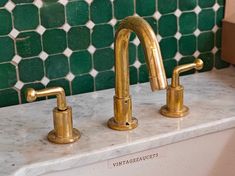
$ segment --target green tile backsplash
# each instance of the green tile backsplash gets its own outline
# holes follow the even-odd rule
[[[121,20],[127,16],[134,15],[142,16],[152,27],[155,32],[161,48],[167,77],[171,77],[172,71],[177,64],[183,64],[192,62],[197,57],[201,57],[205,63],[205,67],[200,71],[208,71],[214,68],[221,69],[229,66],[229,64],[223,61],[220,56],[221,40],[221,21],[224,11],[224,0],[0,0],[0,107],[12,105],[26,102],[24,95],[27,88],[32,87],[38,89],[54,86],[63,86],[67,95],[90,92],[114,87],[114,64],[113,45],[115,30]],[[132,34],[129,49],[130,71],[131,84],[142,83],[148,81],[148,73],[144,58],[143,50],[139,41],[134,34]],[[187,74],[195,73],[195,69],[186,73]]]

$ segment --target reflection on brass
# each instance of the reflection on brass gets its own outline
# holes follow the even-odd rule
[[[34,101],[39,97],[51,96],[56,95],[57,99],[57,107],[54,108],[53,111],[54,131],[53,129],[48,135],[48,140],[54,143],[60,144],[64,144],[71,143],[77,141],[80,137],[80,133],[77,129],[73,128],[72,115],[72,108],[68,106],[67,107],[65,93],[63,88],[59,87],[54,87],[56,88],[48,88],[37,91],[31,88],[27,89],[26,97],[28,102],[30,102]]]
[[[114,49],[115,55],[115,85],[114,108],[114,117],[108,121],[108,126],[113,129],[122,131],[126,130],[130,130],[136,128],[138,124],[137,118],[132,117],[132,106],[131,97],[129,91],[129,55],[128,50],[129,40],[131,32],[135,32],[137,35],[143,47],[147,66],[149,71],[149,75],[152,92],[153,91],[161,89],[166,89],[167,85],[167,82],[161,54],[158,42],[157,41],[154,32],[148,23],[143,19],[139,17],[127,17],[121,22],[119,27],[117,30],[115,38],[115,45]]]
[[[165,116],[173,118],[179,118],[185,116],[189,113],[189,109],[188,107],[184,105],[183,100],[184,102],[184,88],[179,82],[179,74],[186,71],[190,70],[194,68],[197,70],[199,70],[203,68],[203,61],[200,59],[196,59],[194,63],[178,66],[174,69],[173,73],[171,86],[168,86],[167,93],[167,105],[163,106],[160,110],[160,113]]]

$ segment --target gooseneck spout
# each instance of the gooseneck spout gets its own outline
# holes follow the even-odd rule
[[[136,119],[132,115],[132,104],[130,95],[129,90],[129,56],[128,52],[129,40],[131,32],[136,33],[143,47],[147,66],[149,73],[150,83],[152,91],[162,89],[166,89],[167,85],[167,81],[163,64],[160,48],[155,36],[155,34],[150,26],[143,18],[139,17],[132,17],[134,16],[125,18],[121,23],[119,27],[116,32],[115,39],[115,44],[114,48],[115,56],[115,85],[114,108],[114,117],[108,121],[108,126],[113,129],[123,131],[132,129],[136,127],[138,123]]]

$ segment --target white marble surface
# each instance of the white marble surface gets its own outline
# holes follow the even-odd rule
[[[46,140],[46,135],[53,128],[52,119],[52,109],[55,105],[55,99],[22,105],[3,108],[0,109],[0,176],[36,176],[47,172],[63,170],[113,158],[132,153],[157,147],[198,136],[230,128],[235,127],[235,67],[232,68],[181,77],[181,82],[185,88],[185,104],[190,107],[190,115],[182,119],[171,119],[162,117],[158,111],[161,106],[165,104],[165,91],[161,91],[152,93],[148,83],[144,84],[136,85],[131,88],[133,100],[133,115],[139,119],[139,125],[137,129],[127,132],[114,131],[106,127],[106,122],[113,114],[112,98],[114,94],[113,89],[92,93],[68,97],[68,102],[73,108],[74,127],[78,128],[82,132],[82,137],[77,143],[66,145],[56,145],[51,143]]]

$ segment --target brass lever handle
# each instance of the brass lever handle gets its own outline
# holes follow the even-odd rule
[[[37,91],[31,88],[28,88],[26,94],[26,98],[28,102],[32,102],[36,100],[39,97],[49,96],[56,95],[57,99],[57,105],[58,106],[53,109],[53,114],[54,130],[48,133],[48,140],[54,143],[60,144],[64,144],[71,143],[77,141],[80,137],[80,133],[77,129],[73,128],[72,115],[72,108],[69,106],[67,106],[65,93],[63,88],[59,87],[55,87],[53,88],[48,88],[40,90]]]
[[[32,88],[28,88],[27,91],[26,98],[28,102],[32,102],[36,100],[36,99],[40,97],[51,96],[56,95],[57,99],[57,108],[60,110],[66,110],[67,108],[66,98],[65,93],[63,89],[64,88],[59,87],[55,87],[53,88],[48,88],[40,90],[37,91]]]
[[[200,59],[196,59],[194,62],[194,63],[178,66],[174,69],[172,77],[172,82],[170,86],[168,86],[167,91],[167,100],[166,105],[161,108],[160,111],[161,114],[168,117],[177,118],[185,116],[189,113],[189,109],[188,107],[184,105],[184,87],[181,85],[180,84],[179,77],[180,73],[190,70],[194,68],[197,70],[199,70],[203,68],[203,61]]]
[[[173,72],[172,79],[171,87],[176,87],[180,85],[179,82],[179,77],[180,73],[188,71],[195,68],[197,70],[199,70],[203,68],[203,61],[200,59],[194,59],[196,60],[192,63],[178,66],[176,66]]]

